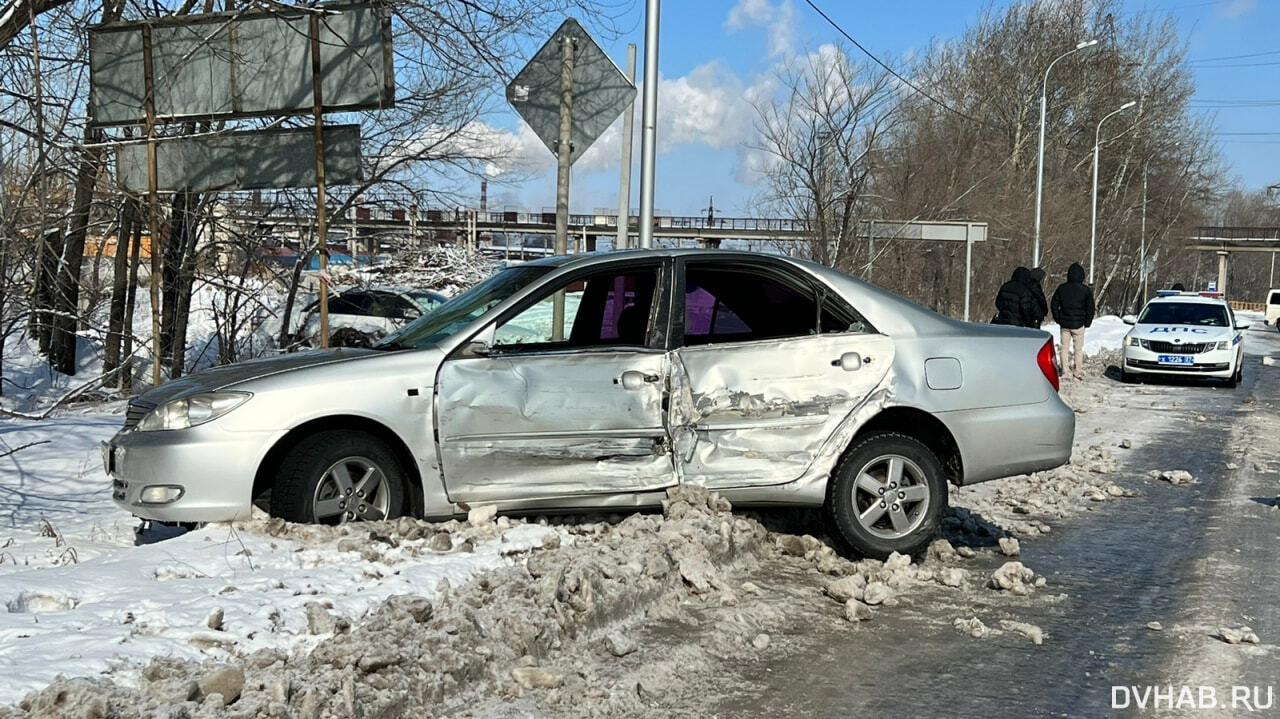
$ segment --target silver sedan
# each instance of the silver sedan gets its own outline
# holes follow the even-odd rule
[[[117,504],[142,518],[168,522],[204,522],[246,517],[254,503],[290,521],[333,523],[411,515],[442,519],[483,504],[511,512],[652,506],[677,484],[703,485],[740,504],[824,507],[835,535],[857,553],[877,557],[918,551],[937,534],[946,508],[949,483],[963,485],[1056,467],[1069,459],[1075,417],[1058,396],[1052,339],[1039,330],[964,323],[927,310],[892,293],[817,264],[776,256],[732,251],[666,250],[555,257],[504,269],[369,349],[322,350],[215,368],[151,390],[130,403],[125,426],[103,449]]]

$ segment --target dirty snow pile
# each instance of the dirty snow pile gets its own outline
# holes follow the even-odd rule
[[[206,614],[196,595],[218,598],[221,610],[202,617],[205,627],[185,634],[192,651],[156,659],[137,677],[60,680],[21,701],[19,710],[36,716],[77,715],[168,717],[180,708],[195,714],[233,704],[235,716],[370,716],[432,713],[470,691],[511,698],[531,689],[549,689],[548,703],[578,701],[585,677],[572,664],[542,665],[541,656],[642,607],[654,612],[687,595],[723,596],[723,567],[756,554],[766,533],[758,523],[730,514],[728,502],[698,490],[673,490],[661,516],[634,514],[619,522],[570,525],[566,532],[590,541],[560,543],[560,534],[548,528],[482,515],[467,523],[430,524],[409,519],[341,528],[287,525],[276,520],[237,525],[248,552],[211,552],[207,566],[166,568],[169,582],[183,581],[199,587],[184,594],[165,587],[170,600],[160,604],[141,596],[130,599],[141,613],[117,617],[130,641],[141,642],[175,615]],[[408,558],[433,555],[430,546],[446,531],[451,553],[488,547],[493,553],[528,552],[519,564],[492,569],[467,582],[455,582]],[[332,555],[331,545],[353,557],[343,561],[381,602],[344,594],[320,577],[303,578],[308,568]],[[257,583],[249,564],[275,555],[297,563],[299,576],[270,571],[264,580],[281,585],[275,594],[254,586],[253,601],[244,602],[245,588]],[[216,564],[241,562],[236,578],[206,575]],[[178,540],[200,542],[206,530]],[[322,591],[329,603],[315,600]]]
[[[115,682],[135,682],[132,666],[162,654],[190,660],[243,657],[258,651],[305,651],[316,644],[315,635],[333,630],[325,615],[358,618],[391,595],[432,591],[444,582],[462,583],[479,572],[510,563],[509,555],[559,539],[554,529],[506,522],[471,528],[455,522],[433,525],[404,520],[398,525],[347,527],[287,526],[278,521],[211,526],[154,544],[119,551],[76,564],[7,573],[0,587],[0,603],[8,608],[0,617],[0,704],[19,700],[26,691],[42,687],[60,674],[108,674]]]

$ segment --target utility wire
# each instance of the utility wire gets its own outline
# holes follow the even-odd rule
[[[1227,60],[1245,59],[1250,58],[1274,55],[1280,54],[1280,50],[1229,56],[1225,56],[1193,59],[1188,61],[1188,64],[1194,64]]]
[[[976,123],[999,129],[1004,129],[1002,126],[974,117],[950,106],[933,96],[897,72],[877,57],[855,39],[811,0],[803,0],[830,25],[869,58],[896,78],[919,94],[947,111]]]
[[[1269,62],[1243,63],[1217,64],[1197,65],[1192,69],[1201,70],[1206,70],[1232,68],[1253,67],[1271,66],[1280,65],[1280,61],[1273,61]]]

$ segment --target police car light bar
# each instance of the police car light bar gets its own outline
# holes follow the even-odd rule
[[[1181,295],[1183,292],[1176,290],[1157,290],[1157,296],[1162,297],[1174,296]]]
[[[1222,297],[1223,293],[1218,291],[1202,291],[1197,294],[1203,297],[1218,298]]]

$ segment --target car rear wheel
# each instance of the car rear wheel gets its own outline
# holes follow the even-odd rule
[[[405,472],[393,451],[377,437],[362,431],[327,430],[301,440],[285,457],[281,464],[271,503],[273,513],[289,521],[328,524],[339,524],[355,521],[374,521],[402,516],[405,509]]]
[[[864,556],[883,559],[893,552],[910,555],[921,551],[938,534],[947,504],[947,483],[941,463],[929,448],[916,439],[897,433],[875,433],[856,440],[839,463],[828,484],[826,507],[832,530],[852,551]]]

